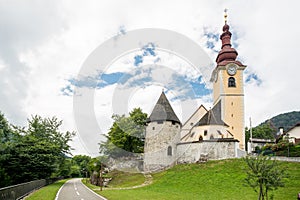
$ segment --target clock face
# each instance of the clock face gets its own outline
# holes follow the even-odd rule
[[[236,74],[237,69],[236,65],[232,64],[228,66],[230,67],[227,68],[227,73],[232,76]]]

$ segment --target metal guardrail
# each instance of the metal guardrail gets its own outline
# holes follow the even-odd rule
[[[45,179],[37,180],[20,184],[15,185],[2,188],[0,188],[0,200],[17,200],[21,199],[33,191],[54,182],[59,179],[55,178],[57,179]]]

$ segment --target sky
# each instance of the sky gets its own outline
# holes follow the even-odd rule
[[[172,0],[160,1],[156,0],[150,1],[118,1],[114,0],[104,1],[54,0],[48,1],[26,0],[22,1],[12,0],[0,0],[0,110],[13,125],[27,126],[27,119],[36,114],[46,117],[55,116],[63,121],[62,131],[76,131],[77,133],[72,142],[73,154],[84,154],[95,156],[99,154],[98,143],[104,140],[104,136],[113,122],[111,118],[112,114],[126,114],[136,107],[140,107],[149,114],[163,89],[182,123],[202,104],[208,108],[212,107],[212,90],[209,75],[215,66],[215,59],[221,47],[219,38],[224,24],[223,11],[227,8],[233,47],[239,52],[238,60],[247,66],[244,73],[245,93],[245,125],[249,126],[249,117],[255,126],[269,118],[281,113],[300,110],[299,101],[300,97],[299,86],[300,59],[299,53],[300,39],[299,13],[300,2],[295,0],[288,1],[232,0],[196,0],[180,1]]]

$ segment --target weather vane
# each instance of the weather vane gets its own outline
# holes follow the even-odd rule
[[[224,15],[225,25],[227,22],[227,13],[228,9],[226,7],[224,10]]]

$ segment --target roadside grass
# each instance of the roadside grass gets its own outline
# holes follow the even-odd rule
[[[113,177],[108,186],[108,187],[117,188],[122,188],[135,186],[140,185],[144,183],[145,179],[144,175],[140,173],[128,173],[120,171],[114,170],[108,174],[109,177]]]
[[[31,194],[27,197],[26,196],[26,200],[54,200],[58,191],[60,188],[68,179],[63,179],[65,180],[61,180],[47,186],[43,187],[40,189]]]
[[[104,175],[107,177],[113,177],[108,186],[103,189],[106,190],[104,189],[116,188],[126,188],[140,185],[144,183],[145,182],[145,178],[143,174],[139,173],[131,173],[114,170],[108,174]],[[94,190],[100,190],[100,187],[89,183],[90,182],[86,180],[88,179],[82,179],[82,183],[83,183],[91,189]]]
[[[153,178],[153,184],[140,188],[125,190],[105,190],[101,191],[97,190],[96,192],[105,197],[111,200],[118,199],[128,199],[132,200],[149,199],[157,199],[161,200],[174,199],[203,199],[207,200],[224,199],[238,199],[236,200],[245,199],[257,199],[257,195],[254,190],[245,184],[244,179],[246,176],[245,170],[248,168],[242,159],[228,159],[230,160],[212,161],[202,164],[192,164],[178,165],[166,171],[154,174],[152,174]],[[296,199],[300,186],[300,163],[281,162],[282,166],[287,168],[289,176],[285,181],[285,187],[279,189],[273,192],[269,192],[274,194],[274,199]]]

